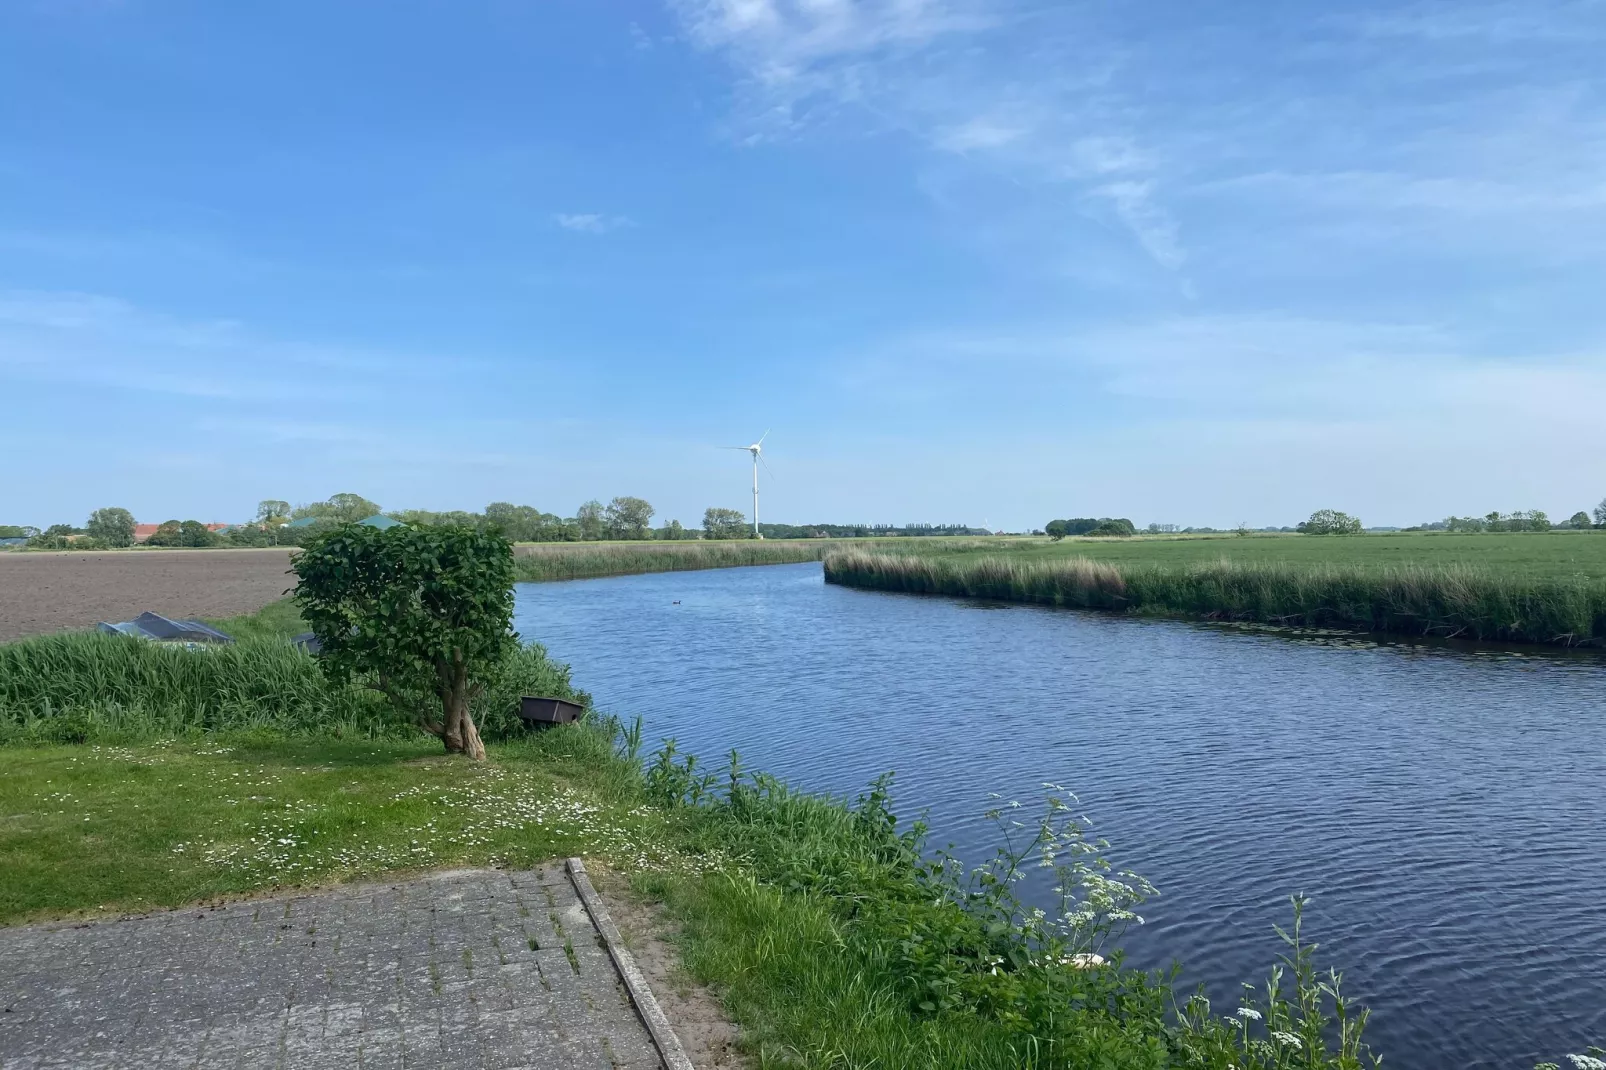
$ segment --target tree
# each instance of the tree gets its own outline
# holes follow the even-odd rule
[[[506,537],[515,542],[540,540],[546,525],[546,516],[533,507],[505,502],[493,502],[486,506],[484,516],[486,523],[500,529]]]
[[[184,520],[179,527],[179,541],[178,545],[198,548],[216,546],[220,540],[201,522],[194,520]]]
[[[39,528],[29,525],[0,525],[0,538],[32,538],[41,534]]]
[[[600,501],[590,500],[581,505],[577,511],[576,520],[582,540],[600,540],[605,534],[604,509]]]
[[[262,500],[258,504],[255,516],[255,521],[260,524],[270,526],[277,526],[284,523],[290,518],[291,508],[289,502],[277,500]]]
[[[1300,533],[1319,535],[1344,535],[1361,534],[1363,530],[1362,522],[1358,519],[1338,510],[1324,509],[1315,511],[1308,520],[1298,525],[1296,529]]]
[[[737,510],[712,507],[704,511],[703,528],[705,539],[735,539],[745,537],[747,526],[745,514]]]
[[[653,507],[645,500],[637,497],[623,496],[614,498],[605,509],[604,517],[609,536],[615,539],[645,539],[650,537],[650,521],[654,513]]]
[[[1069,534],[1067,521],[1059,519],[1055,519],[1045,524],[1044,531],[1053,541],[1057,542],[1065,538]]]
[[[1105,518],[1093,529],[1086,533],[1091,536],[1102,537],[1128,537],[1135,534],[1135,525],[1127,518]]]
[[[86,533],[110,547],[126,547],[134,545],[135,521],[133,516],[127,509],[115,507],[96,509],[90,516],[85,526]]]
[[[687,537],[684,529],[678,519],[669,522],[666,526],[659,530],[658,538],[668,541],[678,541],[683,540]]]
[[[344,492],[332,495],[326,501],[310,503],[297,507],[292,514],[294,518],[315,517],[341,523],[357,522],[382,511],[379,505],[354,493]]]
[[[183,545],[180,521],[170,520],[160,524],[155,531],[147,540],[146,545],[157,547],[173,547]]]
[[[1572,515],[1565,526],[1578,530],[1587,529],[1592,526],[1590,515],[1582,510]]]
[[[371,528],[349,523],[318,537],[292,561],[298,581],[293,597],[322,647],[319,656],[327,675],[337,683],[358,680],[385,695],[424,730],[441,738],[447,751],[483,760],[486,754],[469,705],[495,678],[518,643],[512,625],[514,571],[512,545],[499,532],[462,526]],[[428,708],[432,700],[439,703],[439,720]]]
[[[1601,527],[1606,528],[1606,499],[1603,499],[1599,505],[1597,505],[1593,511],[1593,516],[1596,527]]]

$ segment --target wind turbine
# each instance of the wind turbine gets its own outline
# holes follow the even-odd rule
[[[744,446],[726,446],[721,448],[747,451],[751,454],[753,463],[753,526],[754,538],[761,540],[762,536],[759,531],[759,509],[758,504],[759,494],[758,471],[760,463],[764,463],[765,471],[769,472],[767,462],[762,462],[762,443],[769,433],[767,429],[757,442]]]

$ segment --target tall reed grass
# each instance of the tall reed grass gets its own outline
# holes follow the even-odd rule
[[[0,644],[0,743],[146,739],[214,732],[260,730],[284,735],[353,738],[405,737],[415,732],[409,717],[372,690],[328,682],[315,659],[282,639],[246,638],[233,645],[197,650],[93,633],[67,633]],[[507,738],[524,731],[516,713],[519,695],[536,694],[575,698],[587,704],[590,698],[572,687],[567,666],[551,660],[539,645],[522,647],[472,707],[485,739]]]
[[[655,572],[808,562],[821,560],[828,550],[843,543],[824,540],[703,542],[690,540],[673,542],[632,542],[521,544],[515,547],[515,573],[521,583]]]
[[[1304,566],[1274,563],[1115,564],[1078,557],[1027,560],[996,555],[980,557],[903,555],[850,550],[827,555],[824,566],[826,582],[873,589],[965,596],[1126,612],[1361,630],[1373,632],[1571,646],[1606,645],[1606,581],[1517,577],[1467,566],[1370,568],[1339,564]]]

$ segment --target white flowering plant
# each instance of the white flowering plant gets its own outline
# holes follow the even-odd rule
[[[1289,928],[1275,927],[1286,948],[1271,970],[1262,995],[1246,983],[1239,1004],[1230,1015],[1216,1017],[1202,990],[1177,1011],[1182,1028],[1176,1034],[1182,1066],[1221,1070],[1354,1070],[1381,1065],[1361,1039],[1370,1011],[1357,1007],[1342,993],[1340,972],[1329,969],[1324,975],[1317,970],[1314,957],[1318,945],[1304,939],[1303,920],[1309,897],[1292,895],[1293,921]]]

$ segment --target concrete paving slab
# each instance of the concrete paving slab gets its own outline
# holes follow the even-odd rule
[[[610,1070],[662,1067],[664,1063],[568,873],[557,863],[530,872],[456,871],[402,883],[357,886],[91,923],[57,923],[0,929],[0,1070],[109,1070],[126,1067],[215,1070],[346,1070],[353,1068],[469,1070],[588,1067]]]

